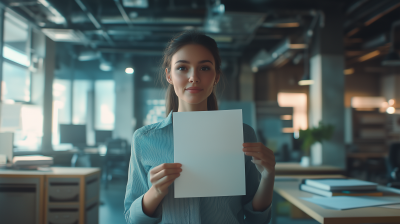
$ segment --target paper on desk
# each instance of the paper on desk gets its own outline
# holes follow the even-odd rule
[[[391,205],[380,206],[378,207],[387,208],[396,209],[400,209],[400,204],[395,204]]]
[[[400,203],[400,197],[392,197],[394,196],[386,197],[381,197],[359,196],[355,197],[349,196],[335,196],[337,197],[321,198],[315,198],[317,197],[309,198],[300,198],[304,200],[311,202],[327,209],[342,210],[358,208],[367,207],[372,207],[386,205],[396,204]]]
[[[173,113],[174,151],[174,163],[182,163],[182,171],[180,176],[174,182],[174,186],[175,198],[244,195],[246,194],[245,183],[245,162],[243,150],[243,134],[242,110],[222,110],[220,111],[182,112]]]

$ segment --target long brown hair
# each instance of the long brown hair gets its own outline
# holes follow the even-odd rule
[[[171,73],[171,63],[172,57],[179,49],[188,44],[197,44],[202,46],[209,50],[213,56],[215,61],[215,68],[217,75],[221,75],[221,67],[220,69],[221,61],[217,45],[214,39],[203,34],[199,33],[195,31],[187,31],[180,34],[175,37],[169,42],[167,47],[164,52],[161,75],[160,79],[165,80],[165,68]],[[167,117],[170,111],[177,112],[179,104],[179,100],[175,92],[173,85],[168,83],[166,94],[166,115]],[[216,99],[215,91],[214,89],[207,99],[207,110],[218,110],[217,97]]]

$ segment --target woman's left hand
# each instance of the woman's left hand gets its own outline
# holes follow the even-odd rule
[[[275,157],[273,151],[266,147],[261,143],[243,143],[243,152],[245,152],[245,155],[252,156],[253,160],[252,161],[256,166],[256,167],[261,174],[262,179],[263,178],[267,178],[270,174],[274,175],[275,173]]]

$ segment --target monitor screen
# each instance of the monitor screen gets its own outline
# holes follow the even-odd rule
[[[95,133],[95,139],[96,143],[105,143],[107,140],[112,138],[112,131],[108,130],[96,130]]]
[[[86,145],[86,125],[73,125],[61,124],[59,125],[60,137],[60,143],[70,143],[74,145],[75,146],[81,146]]]

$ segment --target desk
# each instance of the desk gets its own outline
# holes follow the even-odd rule
[[[285,162],[277,162],[275,168],[275,174],[278,175],[306,175],[337,174],[344,174],[345,170],[338,167],[330,166],[326,165],[314,166],[302,167],[299,163]]]
[[[12,197],[20,198],[22,204],[26,198],[20,194],[21,190],[12,191],[15,189],[28,186],[31,188],[26,192],[30,192],[29,202],[32,206],[34,211],[31,215],[32,219],[25,223],[43,224],[54,223],[67,223],[94,224],[98,224],[98,214],[100,183],[100,168],[82,168],[60,167],[54,167],[49,171],[35,171],[13,170],[0,170],[0,199],[7,199],[12,200]],[[7,219],[13,219],[17,216],[21,216],[24,212],[18,211],[20,205],[15,203],[11,207],[6,200],[0,200],[0,208],[6,208],[9,212],[1,215],[3,221],[7,223]],[[16,217],[23,219],[25,217]]]
[[[291,176],[291,178],[299,178],[296,180],[279,180],[279,175],[275,181],[274,190],[275,192],[280,195],[292,204],[317,221],[324,224],[335,224],[339,223],[343,224],[368,223],[400,223],[400,213],[398,209],[394,209],[375,207],[361,208],[357,209],[343,210],[342,211],[336,210],[325,209],[313,203],[299,199],[302,197],[312,197],[313,194],[301,191],[298,189],[301,179],[306,178],[339,178],[344,176],[336,175],[320,175],[316,176]],[[385,194],[400,194],[400,190],[379,186],[378,190],[386,192]]]

